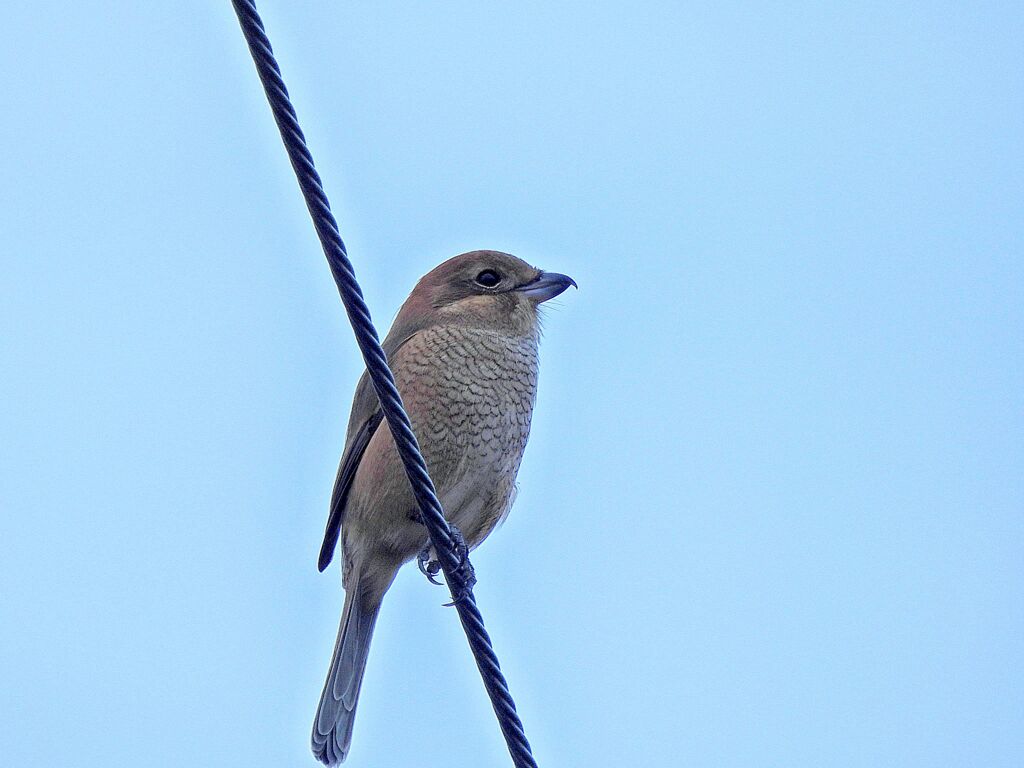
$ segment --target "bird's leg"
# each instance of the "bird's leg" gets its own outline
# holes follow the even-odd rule
[[[453,573],[461,585],[453,590],[453,601],[445,605],[453,606],[469,597],[476,582],[475,571],[469,559],[469,547],[457,525],[449,524],[459,561]]]
[[[449,521],[449,527],[457,556],[458,562],[453,574],[461,586],[456,588],[453,602],[446,605],[451,606],[465,599],[471,592],[477,581],[473,567],[469,559],[469,547],[463,535],[457,526]],[[433,548],[428,535],[428,541],[417,556],[417,564],[420,571],[433,585],[443,584],[435,578],[441,570],[440,562],[433,555]],[[414,508],[407,513],[410,520],[425,526],[421,510]]]
[[[452,605],[464,599],[468,596],[476,582],[475,571],[469,559],[469,548],[460,530],[454,524],[449,524],[451,534],[459,561],[453,574],[461,585],[454,596],[455,600],[447,605]],[[417,556],[417,564],[419,569],[427,578],[430,582],[437,585],[442,583],[434,578],[441,570],[440,562],[432,556],[432,545],[428,542]]]

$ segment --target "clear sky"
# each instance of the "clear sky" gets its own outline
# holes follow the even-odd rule
[[[476,553],[479,600],[541,767],[1022,766],[1024,761],[1024,6],[1018,3],[521,2],[363,3],[263,1],[260,6],[374,316],[383,333],[416,278],[446,257],[477,247],[507,250],[579,281],[548,313],[533,434],[510,521]],[[2,13],[0,159],[0,752],[4,766],[312,766],[307,743],[343,600],[337,568],[318,574],[316,558],[360,359],[229,4],[225,2],[13,4]],[[510,766],[455,614],[413,568],[403,571],[386,601],[371,652],[349,766]]]

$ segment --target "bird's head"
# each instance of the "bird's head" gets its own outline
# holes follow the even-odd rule
[[[465,253],[445,261],[421,278],[400,312],[395,324],[423,327],[436,324],[451,324],[497,331],[515,335],[536,334],[538,325],[537,306],[577,284],[569,277],[559,273],[542,271],[507,253],[484,250]]]

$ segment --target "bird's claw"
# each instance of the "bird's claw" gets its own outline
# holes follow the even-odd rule
[[[476,582],[475,571],[469,559],[469,548],[463,536],[457,526],[450,525],[451,534],[459,561],[453,573],[458,584],[456,588],[453,601],[444,605],[452,606],[468,598]],[[441,566],[438,560],[431,557],[432,548],[429,542],[420,552],[417,557],[417,564],[419,569],[433,585],[443,584],[435,578],[441,571]]]
[[[443,583],[435,578],[440,571],[440,563],[435,559],[431,559],[431,545],[428,543],[420,552],[417,557],[417,564],[419,569],[429,582],[440,587]]]

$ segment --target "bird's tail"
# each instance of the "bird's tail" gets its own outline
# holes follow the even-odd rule
[[[317,759],[329,766],[345,761],[350,746],[356,706],[364,672],[371,638],[380,605],[380,600],[366,601],[356,581],[347,591],[340,626],[328,674],[318,707],[312,733],[312,749]]]

